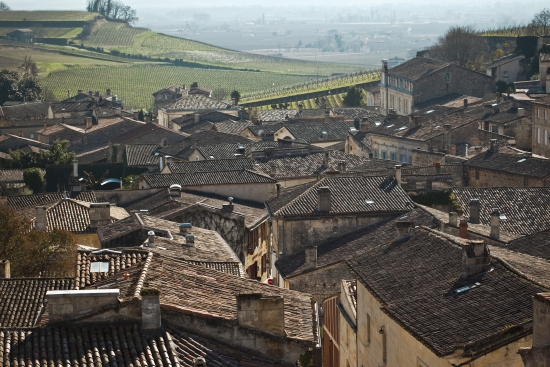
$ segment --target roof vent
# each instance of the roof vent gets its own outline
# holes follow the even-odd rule
[[[153,230],[149,230],[151,231],[148,231],[148,245],[153,247],[154,246],[155,238],[155,232]]]
[[[169,196],[174,197],[181,197],[181,185],[177,184],[171,184],[169,188]]]

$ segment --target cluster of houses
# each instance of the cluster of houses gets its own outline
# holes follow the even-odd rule
[[[546,95],[526,99],[494,93],[494,78],[459,66],[419,57],[389,69],[386,63],[378,92],[379,107],[250,111],[239,106],[237,101],[219,101],[198,84],[170,86],[154,93],[155,111],[141,120],[110,92],[79,92],[61,102],[11,103],[0,108],[0,161],[10,159],[8,152],[18,149],[37,154],[62,138],[78,158],[69,166],[46,166],[44,192],[0,198],[0,203],[31,220],[36,231],[62,229],[71,232],[79,245],[73,272],[63,277],[11,278],[10,259],[0,259],[0,365],[233,366],[423,366],[547,366],[550,359],[550,151],[548,145],[550,97]],[[21,170],[0,170],[1,184],[24,185]],[[87,181],[90,172],[107,173],[99,186]]]

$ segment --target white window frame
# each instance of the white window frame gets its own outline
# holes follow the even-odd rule
[[[508,71],[503,71],[503,76],[504,78],[508,78],[509,74],[508,76]]]

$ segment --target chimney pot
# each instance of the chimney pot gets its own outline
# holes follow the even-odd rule
[[[500,213],[498,208],[494,208],[491,214],[490,223],[491,230],[490,231],[490,237],[494,239],[499,240],[499,236],[500,218]]]
[[[195,246],[195,236],[193,234],[187,233],[185,237],[186,241],[186,245],[189,246]]]
[[[480,222],[481,203],[480,203],[479,199],[475,198],[471,199],[469,204],[470,214],[470,222],[475,224],[479,224]]]
[[[150,246],[154,246],[155,240],[155,232],[151,230],[152,231],[148,231],[148,245]]]
[[[453,226],[454,227],[458,227],[458,214],[455,212],[450,212],[449,215],[449,225]]]
[[[180,234],[186,234],[190,233],[190,231],[192,227],[191,223],[180,223],[179,226]]]
[[[330,188],[325,186],[326,187],[319,187],[318,192],[318,208],[319,212],[330,212],[331,210],[331,193]]]
[[[462,245],[462,269],[461,278],[467,278],[486,271],[490,269],[490,254],[485,242],[477,240],[472,240],[467,243]]]
[[[464,239],[468,239],[468,221],[464,219],[462,220],[460,220],[459,235],[459,237]]]
[[[6,279],[11,277],[11,273],[10,262],[9,260],[0,260],[0,279],[2,278]]]
[[[306,246],[305,251],[305,264],[307,269],[313,269],[317,268],[317,246]]]

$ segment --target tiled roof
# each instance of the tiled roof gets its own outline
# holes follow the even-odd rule
[[[0,137],[0,151],[7,153],[9,149],[13,150],[21,148],[28,145],[34,146],[46,149],[50,149],[50,144],[42,143],[38,141],[10,134],[6,134],[1,136]]]
[[[317,268],[320,268],[353,258],[366,247],[371,246],[379,246],[382,244],[390,243],[395,239],[396,233],[395,223],[398,221],[408,221],[412,222],[417,226],[422,226],[434,227],[433,217],[421,209],[414,209],[402,215],[393,217],[375,225],[354,232],[337,238],[332,238],[317,245]],[[276,267],[284,278],[291,277],[315,270],[305,265],[305,253],[301,252],[296,254],[279,259],[276,263]]]
[[[252,121],[246,120],[242,120],[238,121],[228,120],[229,121],[219,122],[214,124],[215,130],[222,133],[238,135],[245,129],[249,126],[253,125]]]
[[[35,194],[29,195],[11,196],[7,197],[7,203],[9,207],[15,210],[42,205],[59,201],[61,200],[64,194],[62,193],[46,193],[44,194]],[[81,201],[92,202],[96,202],[95,192],[91,191],[84,191],[82,192],[68,192],[67,195],[69,198]]]
[[[182,133],[180,133],[153,123],[147,123],[143,124],[140,124],[139,127],[130,130],[119,135],[115,137],[111,136],[109,141],[113,144],[124,144],[130,142],[135,139],[148,134],[156,130],[164,130],[168,134],[175,135],[173,136],[179,135],[182,139],[189,135]]]
[[[366,247],[363,252],[347,261],[371,294],[381,303],[382,310],[404,327],[406,331],[429,348],[439,356],[446,356],[465,344],[464,354],[470,356],[485,353],[488,343],[483,343],[488,339],[498,337],[503,344],[524,336],[502,333],[510,325],[523,325],[532,319],[532,295],[545,290],[541,287],[531,282],[493,257],[491,261],[492,271],[464,279],[460,278],[462,259],[461,239],[443,235],[427,229],[421,228],[415,230],[411,237],[405,240]],[[464,292],[456,293],[461,287],[470,287],[476,283],[480,284]],[[484,315],[482,322],[478,315]],[[471,312],[473,306],[477,312]]]
[[[126,161],[128,166],[150,166],[159,164],[159,157],[154,155],[154,153],[157,149],[157,144],[137,144],[135,145],[126,145]]]
[[[388,75],[400,77],[411,80],[417,80],[425,76],[430,74],[435,71],[443,68],[451,64],[450,63],[427,58],[420,57],[416,57],[408,61],[392,68],[388,70]]]
[[[298,292],[280,288],[248,279],[237,277],[216,271],[207,269],[181,261],[169,258],[163,258],[160,276],[161,290],[160,296],[161,308],[166,307],[183,312],[196,312],[227,320],[237,321],[237,304],[235,296],[240,293],[247,292],[261,293],[265,296],[284,296],[285,333],[287,338],[316,342],[318,336],[316,335],[312,304],[310,298],[302,295]]]
[[[346,171],[354,171],[356,166],[360,166],[367,165],[373,168],[381,169],[395,166],[395,162],[383,160],[375,160],[357,156],[339,151],[331,151],[327,152],[315,153],[302,156],[287,157],[279,158],[258,160],[257,164],[253,168],[270,175],[275,178],[293,178],[315,176],[323,172],[338,171],[338,163],[342,161],[346,161]],[[325,154],[329,154],[328,166],[324,166],[324,160]],[[276,171],[272,172],[272,166],[276,166]]]
[[[202,131],[188,136],[185,140],[197,141],[197,146],[204,146],[220,144],[232,144],[239,143],[244,144],[252,142],[244,137],[232,134],[228,134],[215,131]]]
[[[219,144],[215,145],[211,145],[199,147],[197,149],[205,159],[209,160],[216,159],[227,159],[236,158],[237,150],[239,148],[244,148],[244,153],[239,156],[246,156],[250,151],[250,145],[248,144],[245,145],[241,144]]]
[[[375,111],[364,108],[352,107],[347,108],[333,108],[332,110],[335,115],[343,115],[346,120],[352,120],[357,119],[369,118],[369,120],[376,120],[383,121],[385,120],[385,116]]]
[[[487,66],[487,68],[493,68],[514,61],[518,61],[525,58],[525,56],[523,55],[512,54],[510,55],[504,56],[490,62]]]
[[[231,171],[205,172],[196,172],[185,174],[150,174],[141,176],[151,188],[160,187],[168,187],[174,184],[178,184],[182,186],[215,185],[242,184],[255,183],[276,183],[276,181],[270,177],[250,170],[235,170]]]
[[[139,217],[134,214],[130,214],[130,216],[126,218],[111,223],[100,227],[97,230],[97,234],[101,243],[104,244],[122,237],[134,232],[143,230],[143,224]],[[135,240],[134,242],[128,243],[123,244],[132,247],[141,245],[140,241]],[[141,237],[146,239],[146,232]]]
[[[260,121],[269,122],[277,122],[284,121],[287,116],[290,118],[296,117],[298,113],[297,109],[273,109],[269,110],[258,110],[258,117]]]
[[[64,102],[52,103],[52,109],[54,113],[57,112],[67,112],[84,111],[89,110],[93,107],[94,103],[90,101],[87,101],[83,102]]]
[[[45,118],[48,114],[49,103],[45,102],[27,102],[19,104],[10,106],[5,106],[0,107],[1,115],[6,119],[17,119],[22,120],[30,117]]]
[[[466,109],[465,115],[475,117],[483,121],[505,125],[510,122],[522,118],[522,117],[518,115],[518,105],[514,105],[518,101],[509,101],[502,101],[498,104],[494,101],[489,102],[490,110],[486,109],[486,104],[479,104],[471,108]],[[532,113],[532,108],[530,104],[522,103],[519,107],[523,108],[524,117],[529,117]]]
[[[0,120],[0,127],[31,127],[38,126],[43,127],[44,125],[51,126],[62,123],[68,125],[86,125],[86,116],[77,116],[79,117],[63,118],[57,118],[53,119],[43,118],[38,119],[32,118],[15,119],[7,120]]]
[[[15,182],[24,182],[23,175],[24,170],[22,169],[9,169],[3,170],[5,169],[0,169],[0,182],[4,183]],[[41,169],[40,172],[41,170],[43,177],[45,174],[45,170]]]
[[[212,130],[214,126],[214,124],[208,121],[204,121],[197,124],[192,124],[186,125],[180,128],[180,131],[187,134],[193,134],[201,131],[208,130]]]
[[[281,191],[280,195],[267,201],[268,208],[273,216],[288,216],[311,215],[318,213],[318,195],[317,190],[322,187],[329,187],[331,194],[331,214],[356,213],[405,212],[414,207],[408,196],[395,180],[390,180],[386,177],[326,177],[312,185],[308,184],[296,186],[290,189]]]
[[[520,154],[514,155],[502,153],[496,153],[489,151],[485,151],[487,152],[479,154],[465,162],[464,161],[464,166],[478,169],[485,169],[513,174],[528,176],[541,179],[550,176],[550,160],[548,159],[537,158]]]
[[[511,241],[507,244],[506,248],[513,251],[519,252],[538,257],[543,259],[550,260],[550,228],[542,231],[538,232],[525,236],[519,238]]]
[[[79,164],[86,164],[106,161],[109,149],[107,145],[93,150],[80,153],[76,156]]]
[[[350,130],[354,126],[354,122],[298,122],[296,123],[288,123],[283,126],[297,139],[302,139],[311,144],[313,143],[328,142],[341,140],[345,140]]]
[[[464,106],[464,100],[466,99],[468,103],[468,106],[471,106],[476,105],[482,102],[482,98],[464,95],[457,98],[444,103],[443,106],[448,107],[459,108],[463,108]]]
[[[72,289],[74,283],[72,279],[55,278],[0,278],[0,328],[34,327],[45,299],[46,292],[50,290],[67,290]],[[0,335],[0,348],[2,343],[2,338]]]
[[[216,159],[185,162],[178,162],[168,163],[168,166],[172,173],[182,173],[205,172],[213,172],[252,169],[254,168],[254,160],[249,158],[241,158],[237,159],[233,158],[234,159]]]
[[[229,109],[234,107],[229,103],[210,98],[200,94],[190,94],[179,99],[172,103],[163,106],[162,108],[166,110],[193,110],[216,109]]]
[[[550,96],[546,95],[544,97],[537,99],[531,103],[538,105],[549,106],[550,106]],[[545,54],[546,56],[550,58],[550,54]]]
[[[262,123],[262,125],[251,125],[247,127],[247,131],[251,131],[249,132],[254,136],[262,136],[266,134],[273,134],[280,129],[283,125],[284,124],[278,122],[276,123]]]
[[[507,218],[500,221],[500,228],[510,233],[527,235],[550,228],[550,216],[547,209],[550,202],[550,187],[516,187],[504,188],[454,188],[453,191],[454,198],[466,217],[470,216],[469,201],[474,198],[479,199],[481,204],[480,218],[480,222],[486,225],[490,225],[490,214],[494,208],[498,208],[501,215]]]

